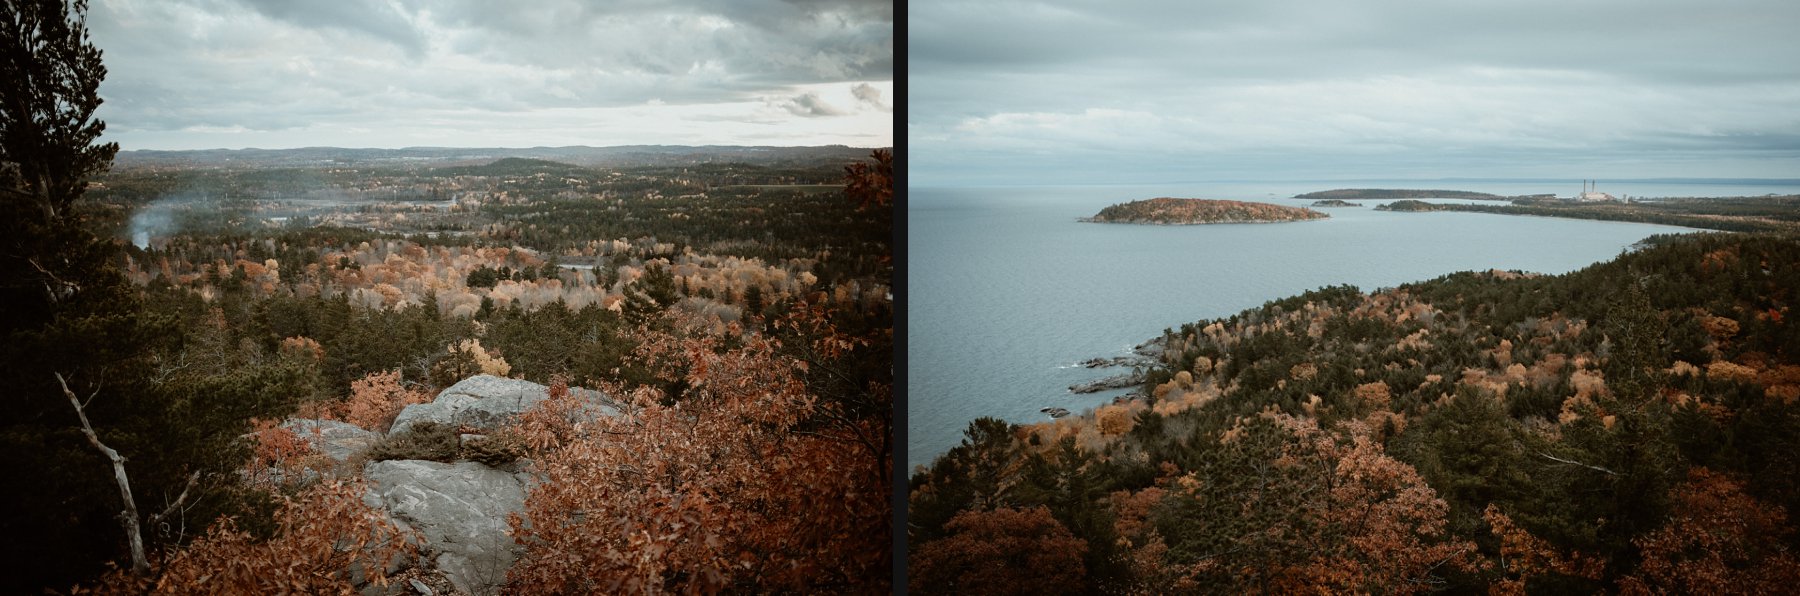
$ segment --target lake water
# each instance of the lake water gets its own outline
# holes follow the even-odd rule
[[[1126,354],[1132,346],[1183,323],[1224,316],[1325,285],[1354,284],[1366,292],[1465,270],[1511,269],[1560,274],[1612,258],[1648,235],[1691,231],[1671,226],[1467,213],[1387,213],[1371,209],[1384,201],[1363,201],[1364,207],[1322,209],[1331,219],[1296,223],[1159,226],[1078,223],[1109,204],[1162,196],[1249,200],[1304,207],[1311,202],[1286,197],[1346,185],[1233,183],[1142,186],[911,188],[908,192],[908,466],[924,464],[958,442],[969,421],[985,415],[1022,423],[1049,419],[1038,410],[1057,405],[1078,412],[1109,401],[1121,391],[1076,396],[1067,386],[1122,371],[1073,366],[1088,358]],[[1666,184],[1602,190],[1640,196],[1734,196],[1797,192],[1796,188]],[[1509,195],[1576,192],[1565,184],[1362,182],[1356,188],[1446,188]]]

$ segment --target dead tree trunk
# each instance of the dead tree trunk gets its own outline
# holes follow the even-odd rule
[[[55,375],[79,417],[83,431],[90,443],[111,461],[117,483],[119,487],[124,508],[119,515],[120,522],[126,532],[132,559],[133,570],[140,574],[147,573],[149,569],[140,528],[139,517],[124,465],[124,458],[115,450],[102,443],[86,417],[83,405],[70,389],[59,371]]]

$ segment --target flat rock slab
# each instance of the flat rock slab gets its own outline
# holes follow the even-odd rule
[[[504,585],[507,572],[523,550],[509,534],[508,513],[523,513],[527,476],[500,471],[475,462],[442,463],[417,460],[392,460],[369,463],[363,473],[371,488],[363,499],[369,506],[385,510],[398,525],[418,531],[422,542],[422,554],[459,589],[470,594],[494,594]]]
[[[486,375],[478,375],[463,380],[444,390],[430,403],[409,405],[401,411],[389,431],[390,434],[399,433],[422,421],[429,421],[458,427],[465,426],[487,431],[495,430],[548,398],[548,387],[527,381]],[[587,399],[595,416],[616,416],[619,412],[604,395],[597,391],[570,387],[571,392]]]

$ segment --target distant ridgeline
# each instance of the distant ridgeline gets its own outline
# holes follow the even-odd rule
[[[1442,190],[1394,189],[1335,189],[1295,195],[1295,199],[1308,199],[1321,200],[1325,199],[1358,200],[1433,198],[1471,199],[1486,200],[1507,200],[1511,198],[1493,194],[1467,191]]]
[[[1219,223],[1264,223],[1298,221],[1328,218],[1326,214],[1309,209],[1261,203],[1224,200],[1170,198],[1156,198],[1117,204],[1107,207],[1094,216],[1081,220],[1085,222],[1178,225]]]
[[[912,475],[909,510],[909,587],[912,593],[974,593],[1009,586],[1071,592],[1323,591],[1472,593],[1490,588],[1570,593],[1621,591],[1703,593],[1730,587],[1752,593],[1787,593],[1800,579],[1800,545],[1792,512],[1800,511],[1800,328],[1793,309],[1800,294],[1800,238],[1773,234],[1655,236],[1615,260],[1556,277],[1502,271],[1466,272],[1367,293],[1346,285],[1312,291],[1224,317],[1165,330],[1160,365],[1145,372],[1145,395],[1051,421],[1022,426],[987,417],[971,423],[963,442]],[[1011,561],[1046,561],[1034,567],[1010,568]],[[966,569],[995,570],[975,578]]]
[[[838,145],[808,147],[635,145],[600,147],[583,146],[508,148],[413,147],[398,149],[319,147],[288,149],[222,149],[175,151],[143,150],[121,151],[116,160],[116,169],[208,166],[241,169],[284,167],[405,166],[439,166],[484,164],[499,158],[522,158],[553,161],[585,167],[610,167],[687,166],[732,163],[779,167],[841,166],[867,157],[871,148],[857,148]]]

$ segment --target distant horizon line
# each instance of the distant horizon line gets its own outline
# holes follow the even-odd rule
[[[1309,178],[1288,177],[1284,178],[1232,178],[1177,180],[1142,182],[1064,182],[1060,183],[972,182],[913,184],[912,186],[924,188],[993,187],[1090,186],[1145,186],[1179,184],[1222,183],[1363,183],[1386,182],[1500,183],[1564,183],[1591,180],[1601,183],[1717,184],[1750,186],[1759,185],[1800,185],[1800,178],[1709,177],[1603,178],[1520,177],[1512,178],[1486,177],[1448,177],[1426,178],[1393,177],[1389,178]]]
[[[677,144],[649,144],[528,146],[422,146],[392,147],[352,147],[321,145],[273,148],[261,147],[247,147],[233,148],[225,147],[194,149],[126,149],[121,146],[120,153],[155,152],[177,153],[184,152],[255,151],[290,151],[323,149],[400,151],[413,150],[486,150],[571,149],[580,148],[601,149],[639,147],[722,148],[824,148],[841,147],[851,149],[874,149],[891,148],[892,145],[860,147],[838,143],[817,145],[742,145],[720,144],[689,145]]]

